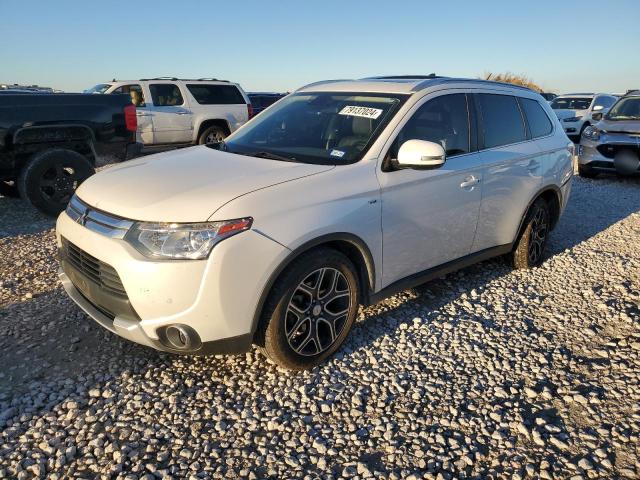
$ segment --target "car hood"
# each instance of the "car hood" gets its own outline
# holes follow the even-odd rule
[[[86,203],[100,210],[128,219],[144,221],[179,222],[200,222],[208,220],[215,211],[233,199],[251,192],[332,169],[333,165],[315,165],[280,161],[221,152],[204,146],[200,146],[148,156],[108,168],[87,179],[77,190],[78,197]]]
[[[595,125],[600,129],[609,133],[614,133],[618,132],[623,133],[632,133],[640,134],[640,120],[625,120],[613,121],[604,119],[599,122]]]
[[[561,109],[557,109],[559,110],[554,110],[558,118],[562,120],[562,119],[576,117],[580,117],[584,116],[587,112],[587,110],[581,110]]]

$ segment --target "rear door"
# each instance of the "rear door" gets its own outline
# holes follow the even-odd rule
[[[147,105],[146,100],[150,93],[144,90],[142,85],[137,83],[122,85],[109,93],[113,94],[118,93],[125,93],[130,95],[132,103],[136,106],[137,124],[137,141],[141,142],[148,145],[154,143],[152,113]]]
[[[150,82],[148,86],[151,98],[151,103],[147,102],[148,109],[152,116],[154,139],[154,144],[177,143],[188,143],[192,141],[193,135],[193,122],[192,113],[184,93],[177,83],[167,82]]]
[[[485,165],[483,195],[478,224],[473,250],[478,251],[493,247],[509,244],[514,240],[523,215],[529,203],[542,186],[543,154],[536,142],[532,140],[525,123],[524,115],[515,96],[500,92],[492,93],[474,93],[475,102],[480,122],[479,131],[480,155]]]

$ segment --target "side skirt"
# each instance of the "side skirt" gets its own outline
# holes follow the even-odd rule
[[[397,281],[377,292],[371,292],[365,302],[363,302],[364,306],[372,305],[381,301],[388,297],[400,292],[441,277],[447,274],[489,259],[495,257],[509,253],[513,247],[512,243],[500,246],[489,248],[443,264],[406,277]]]

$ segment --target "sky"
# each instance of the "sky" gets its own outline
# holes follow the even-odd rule
[[[238,82],[248,91],[290,91],[317,80],[397,74],[430,74],[475,78],[487,72],[509,72],[526,75],[549,92],[562,93],[581,91],[623,92],[640,86],[640,9],[634,0],[590,1],[558,0],[516,1],[382,1],[318,0],[279,1],[115,0],[96,2],[89,0],[0,0],[0,83],[37,84],[75,92],[105,81],[162,76],[189,78],[214,77]]]

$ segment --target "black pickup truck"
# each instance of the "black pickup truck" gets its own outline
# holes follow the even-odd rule
[[[95,161],[98,156],[113,156],[120,160],[134,157],[140,151],[140,144],[136,143],[136,110],[128,95],[44,94],[2,94],[0,98],[0,195],[18,195],[46,214],[55,215],[62,211],[80,183],[94,173]]]

